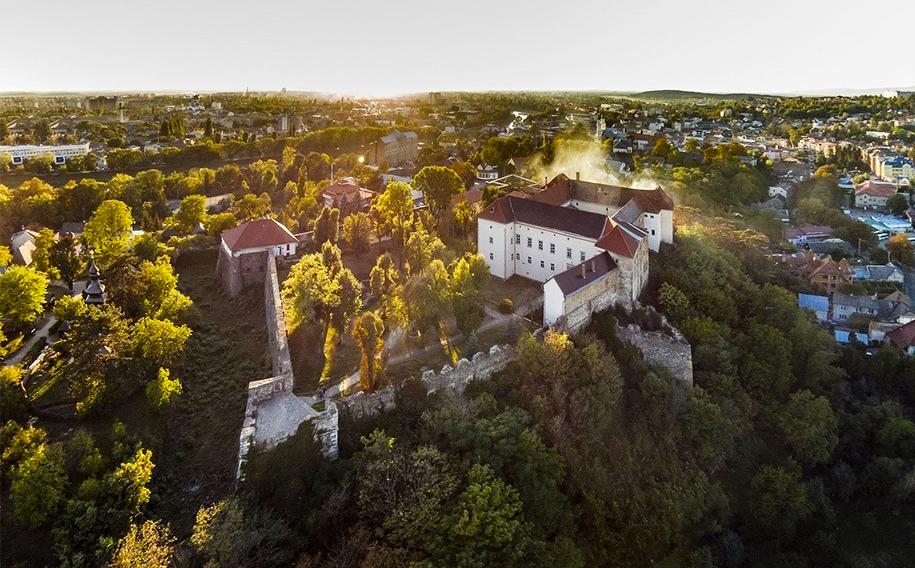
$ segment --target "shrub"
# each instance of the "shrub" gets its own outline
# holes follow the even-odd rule
[[[508,298],[504,298],[499,302],[498,307],[499,312],[504,314],[508,314],[513,313],[513,304],[512,300]]]

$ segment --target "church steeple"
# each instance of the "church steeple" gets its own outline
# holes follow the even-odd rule
[[[95,263],[94,258],[90,258],[90,263],[88,269],[89,282],[82,294],[83,299],[86,304],[103,304],[106,299],[105,287],[100,280],[100,272]]]

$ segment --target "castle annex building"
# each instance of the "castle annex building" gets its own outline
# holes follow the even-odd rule
[[[673,243],[673,201],[661,188],[642,190],[571,179],[561,173],[543,186],[515,192],[496,200],[478,215],[478,251],[486,262],[492,275],[504,279],[517,275],[542,282],[544,291],[544,324],[574,331],[587,323],[592,313],[615,303],[633,304],[647,284],[649,266],[648,251],[658,251],[662,242]]]
[[[243,224],[222,233],[217,268],[217,272],[229,296],[236,296],[246,284],[263,282],[267,256],[280,257],[291,257],[295,255],[298,241],[287,227],[273,219],[257,219]]]

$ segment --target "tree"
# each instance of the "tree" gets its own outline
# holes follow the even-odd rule
[[[67,479],[63,466],[63,457],[58,446],[42,444],[14,469],[10,491],[10,497],[16,518],[32,527],[38,527],[51,518],[64,498],[64,493],[67,483]]]
[[[124,202],[116,200],[105,200],[86,223],[83,238],[93,252],[99,265],[103,270],[111,266],[116,260],[127,252],[133,224],[133,217],[130,210]]]
[[[406,243],[404,255],[406,263],[407,274],[414,275],[420,273],[436,258],[440,258],[443,254],[445,250],[445,245],[438,236],[426,230],[425,226],[419,222],[415,222],[412,230]]]
[[[450,301],[448,275],[441,260],[434,260],[425,272],[412,276],[405,282],[401,294],[406,310],[407,320],[415,330],[422,332],[434,327],[445,316]]]
[[[77,249],[77,243],[71,234],[63,234],[52,246],[50,253],[50,261],[52,266],[56,269],[60,279],[64,281],[72,291],[74,282],[85,270],[85,265],[82,258]]]
[[[233,228],[238,225],[238,220],[233,212],[225,212],[207,215],[206,220],[206,229],[208,234],[212,236],[218,237],[225,231]]]
[[[898,235],[894,235],[887,241],[886,248],[894,260],[910,266],[913,262],[913,253],[915,253],[915,248],[904,233]]]
[[[812,465],[828,463],[838,442],[837,427],[837,419],[826,397],[816,397],[808,390],[801,390],[792,394],[787,405],[782,408],[776,419],[780,432],[798,459],[804,463]]]
[[[183,388],[178,378],[171,378],[170,373],[167,368],[159,368],[156,378],[148,383],[145,391],[148,401],[157,409],[161,409],[169,404],[178,396],[182,393]]]
[[[760,531],[777,537],[790,538],[794,535],[797,524],[809,514],[811,510],[807,492],[797,468],[785,468],[766,465],[751,480],[751,520]]]
[[[436,217],[448,208],[453,198],[463,190],[465,184],[453,169],[443,166],[426,166],[417,173],[411,182],[414,188],[423,193],[426,203]]]
[[[24,390],[22,384],[22,369],[17,365],[4,365],[0,367],[0,423],[10,419],[18,419],[25,410],[27,403]],[[0,331],[0,345],[4,340],[1,329]],[[0,352],[0,358],[4,354]]]
[[[0,267],[5,267],[9,265],[12,261],[12,255],[9,247],[0,245]]]
[[[470,189],[476,181],[476,169],[470,162],[455,162],[449,165],[449,166],[460,178],[463,182],[465,190]]]
[[[900,215],[906,211],[909,207],[908,200],[904,194],[896,193],[896,194],[887,199],[886,206],[894,215]]]
[[[288,539],[289,531],[286,525],[262,513],[255,511],[246,511],[237,498],[231,497],[198,510],[190,542],[205,564],[209,566],[282,566],[291,565]]]
[[[174,214],[172,219],[175,227],[183,234],[191,234],[198,224],[204,224],[206,220],[206,198],[202,195],[189,195],[182,200],[178,210]]]
[[[192,306],[192,300],[177,289],[178,278],[167,256],[161,256],[154,262],[144,261],[140,266],[136,278],[136,295],[140,302],[142,314],[158,319],[180,320],[185,316]]]
[[[154,368],[173,366],[184,351],[184,347],[191,334],[191,329],[183,325],[176,325],[168,320],[160,320],[147,317],[142,317],[132,325],[130,334],[131,350],[135,355]]]
[[[406,229],[413,223],[413,203],[410,186],[400,182],[391,182],[379,196],[373,201],[370,212],[375,222],[376,231],[380,235],[391,236],[394,241],[398,251],[403,250]]]
[[[116,551],[110,563],[108,568],[171,568],[174,564],[176,540],[172,534],[169,525],[156,521],[147,520],[140,526],[132,524],[127,534],[118,542]]]
[[[327,242],[334,244],[338,241],[340,210],[325,205],[320,212],[313,224],[313,241],[320,246]]]
[[[111,473],[106,477],[105,482],[112,494],[119,509],[135,514],[139,513],[150,500],[152,493],[148,486],[151,480],[154,467],[151,451],[140,447],[135,452],[131,458],[121,464]]]
[[[468,253],[456,262],[452,271],[451,282],[451,289],[452,307],[459,330],[468,338],[480,325],[485,317],[483,289],[489,280],[489,272],[484,260],[480,255]]]
[[[32,253],[33,267],[40,272],[46,274],[49,279],[53,280],[59,278],[59,274],[56,268],[51,261],[51,252],[54,245],[57,241],[55,232],[45,226],[38,231],[38,235],[35,239],[35,248]]]
[[[324,319],[329,313],[330,308],[339,301],[340,284],[336,277],[324,263],[321,254],[317,253],[303,256],[292,268],[283,286],[282,294],[287,323],[291,331],[302,325],[309,323],[318,318]]]
[[[256,196],[251,193],[246,193],[242,198],[238,200],[233,204],[232,211],[238,220],[243,221],[248,221],[264,217],[270,214],[272,205],[271,197],[266,193]]]
[[[380,317],[374,312],[369,311],[361,314],[354,321],[352,334],[360,350],[360,384],[366,392],[373,392],[381,371],[381,356],[384,345],[382,337],[384,330],[384,326]]]
[[[485,465],[474,464],[467,475],[467,485],[458,499],[457,505],[445,521],[452,538],[448,540],[444,553],[448,565],[459,566],[485,566],[510,565],[519,560],[522,550],[517,545],[524,532],[523,504],[516,489],[495,476],[491,468]]]
[[[348,216],[344,219],[343,226],[343,239],[349,248],[360,254],[364,252],[369,244],[372,232],[372,219],[367,213],[359,212]]]
[[[14,328],[23,329],[31,323],[43,312],[48,283],[44,275],[29,267],[19,266],[11,266],[4,272],[0,274],[0,318],[5,318]]]

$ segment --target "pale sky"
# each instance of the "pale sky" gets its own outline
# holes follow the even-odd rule
[[[816,90],[915,86],[915,0],[626,0],[372,0],[245,0],[3,0],[0,5],[3,22],[0,58],[0,91],[157,90],[199,91],[294,90],[369,95],[384,95],[435,90],[620,90],[677,89],[716,92],[806,92]]]

